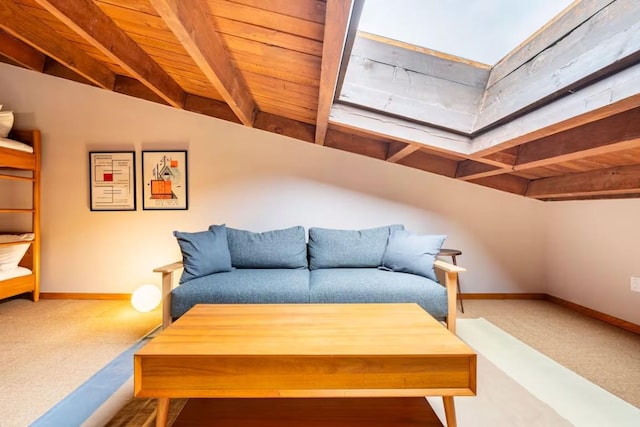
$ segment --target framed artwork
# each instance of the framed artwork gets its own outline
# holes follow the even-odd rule
[[[101,152],[89,152],[90,188],[90,211],[136,211],[136,174],[135,151],[123,151]]]
[[[142,151],[143,210],[188,210],[188,183],[187,150],[178,151]]]

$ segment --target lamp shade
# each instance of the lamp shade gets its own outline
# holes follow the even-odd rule
[[[161,300],[161,292],[158,287],[152,284],[144,284],[136,289],[131,296],[131,304],[138,312],[147,312],[156,308],[159,304]]]

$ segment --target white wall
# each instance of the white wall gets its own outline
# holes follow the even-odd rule
[[[548,292],[553,295],[640,325],[640,293],[630,291],[630,275],[640,276],[640,200],[636,199],[615,200],[558,202],[547,204],[547,227],[546,262],[549,287]]]
[[[46,292],[127,293],[143,282],[160,282],[153,268],[179,259],[179,251],[171,230],[199,231],[216,222],[256,231],[299,225],[341,228],[365,228],[400,222],[415,232],[449,234],[445,245],[463,250],[458,262],[470,270],[460,279],[465,292],[546,292],[544,269],[544,203],[361,156],[314,145],[51,77],[0,64],[0,103],[17,112],[18,126],[40,128],[43,134],[42,290]],[[141,149],[186,149],[189,156],[189,211],[142,211],[139,190],[137,212],[90,212],[88,205],[88,150],[135,149],[139,166]]]

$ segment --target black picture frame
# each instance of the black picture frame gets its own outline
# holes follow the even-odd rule
[[[143,210],[188,210],[188,161],[187,150],[142,150],[142,190]]]
[[[137,210],[136,177],[136,158],[135,151],[90,151],[89,156],[89,206],[91,211],[133,211]]]

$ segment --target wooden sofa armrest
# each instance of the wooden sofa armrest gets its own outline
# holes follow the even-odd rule
[[[447,327],[451,332],[455,334],[456,330],[457,306],[458,273],[466,271],[466,269],[457,266],[438,259],[436,259],[434,263],[434,268],[441,270],[445,273],[445,286],[447,290],[448,302],[448,306]]]
[[[162,325],[164,330],[166,328],[171,324],[172,320],[170,312],[171,304],[171,293],[175,281],[174,279],[175,273],[183,268],[183,263],[180,261],[160,267],[154,269],[153,272],[158,272],[162,274]]]

